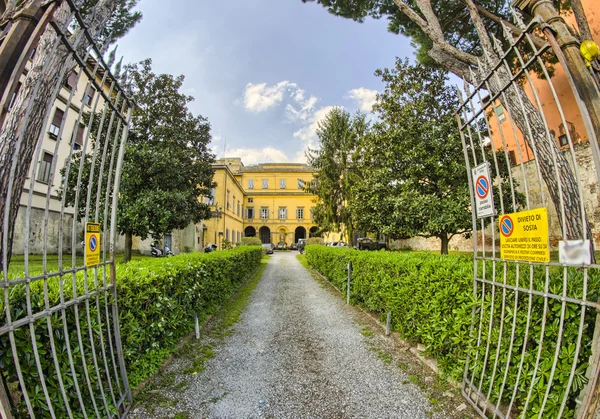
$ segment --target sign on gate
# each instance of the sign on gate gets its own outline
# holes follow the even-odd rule
[[[493,194],[491,182],[491,178],[489,168],[489,163],[486,162],[472,169],[472,174],[476,209],[476,213],[478,218],[493,216],[495,215],[495,211],[493,199]]]
[[[550,262],[550,256],[548,242],[548,217],[546,208],[540,208],[532,210],[502,215],[499,221],[501,258],[503,259],[536,262]]]
[[[86,247],[85,252],[86,266],[90,267],[98,265],[100,262],[100,233],[101,229],[100,224],[96,223],[86,223],[86,236],[85,245]]]

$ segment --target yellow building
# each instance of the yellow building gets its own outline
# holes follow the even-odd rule
[[[272,243],[276,245],[284,241],[287,247],[301,238],[307,238],[318,229],[313,220],[312,212],[315,196],[304,191],[303,187],[306,182],[311,182],[313,178],[313,169],[305,164],[293,163],[272,163],[244,166],[240,158],[224,158],[217,160],[214,166],[216,187],[213,191],[210,202],[214,217],[204,223],[204,243],[213,243],[220,247],[224,240],[228,240],[234,244],[240,241],[242,237],[259,237],[263,243]],[[333,241],[338,234],[325,238]]]

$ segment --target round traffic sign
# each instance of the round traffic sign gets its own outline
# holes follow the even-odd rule
[[[500,230],[501,234],[505,237],[510,237],[512,234],[514,230],[514,225],[513,221],[510,216],[506,215],[501,219],[500,224]]]
[[[89,241],[89,248],[91,252],[95,252],[97,248],[98,244],[98,240],[96,236],[97,235],[91,235]]]
[[[476,185],[475,187],[477,196],[481,199],[485,199],[489,193],[489,182],[486,176],[482,175],[477,180]]]

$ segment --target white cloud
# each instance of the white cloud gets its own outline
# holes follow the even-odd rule
[[[292,89],[296,92],[296,85],[287,81],[282,81],[274,85],[269,86],[265,83],[256,84],[250,83],[247,84],[244,92],[243,101],[246,109],[255,112],[262,112],[281,103],[287,90]]]
[[[306,162],[305,152],[309,148],[314,149],[318,148],[319,142],[316,133],[318,125],[335,106],[316,107],[319,101],[318,97],[308,94],[295,83],[288,81],[283,81],[270,86],[265,83],[258,84],[248,83],[245,89],[243,99],[245,108],[250,111],[259,112],[278,106],[285,101],[285,118],[298,125],[299,129],[292,136],[300,141],[299,148],[295,155],[290,158],[282,151],[272,147],[267,147],[262,149],[240,148],[226,151],[224,156],[234,156],[241,157],[245,164],[254,164],[264,162]],[[369,90],[360,88],[350,91],[351,95],[368,97]],[[377,92],[373,91],[373,101]]]
[[[272,147],[267,147],[262,149],[252,148],[244,148],[228,149],[225,153],[224,157],[241,157],[244,164],[248,165],[273,162],[278,163],[283,163],[291,161],[284,152]]]
[[[359,107],[359,109],[365,112],[372,112],[372,107],[377,101],[377,91],[361,87],[357,89],[353,89],[349,91],[349,97],[357,103]]]
[[[298,103],[299,107],[295,107],[291,104],[286,104],[286,114],[289,119],[295,122],[299,122],[304,123],[310,120],[310,119],[314,113],[314,107],[319,100],[316,96],[311,96],[307,99],[305,99],[303,92],[299,97],[297,93],[303,91],[299,90],[294,96],[294,100]]]

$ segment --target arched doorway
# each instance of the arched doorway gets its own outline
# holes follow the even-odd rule
[[[245,237],[256,237],[256,230],[254,227],[250,226],[249,226],[245,228],[244,233]]]
[[[321,236],[317,234],[318,230],[318,227],[316,226],[314,226],[310,228],[309,233],[309,237],[319,237]]]
[[[297,243],[299,239],[305,239],[306,237],[306,230],[304,227],[300,226],[301,227],[297,227],[295,231],[295,239],[294,243]]]
[[[265,226],[264,226],[259,229],[260,238],[262,243],[265,244],[271,243],[271,233],[269,228]]]

